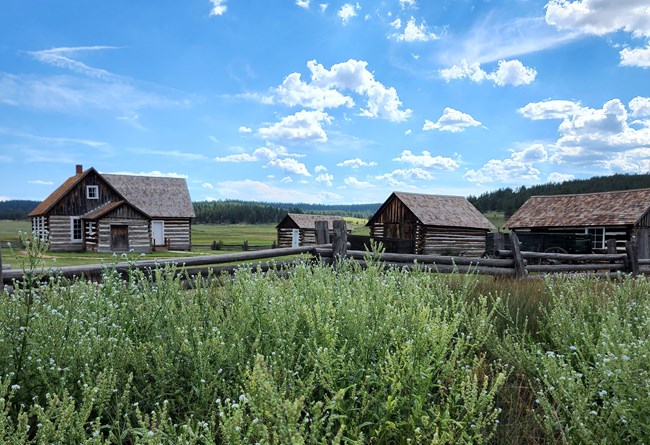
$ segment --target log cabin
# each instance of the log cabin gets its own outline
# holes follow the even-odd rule
[[[647,258],[648,233],[650,233],[650,189],[629,190],[580,194],[542,196],[532,196],[506,222],[505,227],[518,233],[546,233],[587,234],[591,236],[592,248],[594,252],[605,251],[607,239],[615,239],[618,251],[624,252],[627,241],[635,237],[640,248],[639,257]]]
[[[401,251],[397,253],[479,256],[485,254],[487,233],[496,229],[488,219],[464,197],[397,192],[393,192],[366,224],[370,227],[370,237],[380,241],[402,240],[410,241],[408,251]],[[386,242],[385,245],[400,245],[392,242]]]
[[[48,237],[51,251],[140,252],[150,252],[154,250],[191,250],[191,221],[195,215],[186,182],[180,178],[109,174],[101,174],[92,167],[84,171],[82,165],[77,165],[74,176],[70,177],[32,211],[29,215],[32,222],[32,232],[43,238]]]
[[[304,214],[288,213],[280,222],[276,227],[277,233],[277,243],[278,247],[295,247],[307,245],[316,245],[316,235],[315,224],[318,220],[327,222],[331,236],[333,228],[333,221],[343,220],[341,216]]]

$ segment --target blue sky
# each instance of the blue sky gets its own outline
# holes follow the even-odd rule
[[[234,199],[281,202],[350,203],[383,202],[393,190],[468,196],[491,190],[614,173],[638,173],[650,171],[650,7],[647,0],[470,0],[315,1],[311,0],[162,0],[158,1],[4,0],[0,17],[0,199],[43,199],[74,172],[75,163],[103,172],[178,176],[186,178],[193,200]]]

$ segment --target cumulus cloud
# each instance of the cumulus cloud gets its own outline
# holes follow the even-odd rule
[[[393,187],[407,185],[403,180],[416,181],[427,181],[435,179],[431,173],[421,168],[412,168],[410,169],[397,169],[389,173],[376,176],[375,179],[386,181],[389,186]]]
[[[405,9],[407,7],[416,8],[417,6],[416,0],[399,0],[400,5],[402,9]]]
[[[444,69],[439,70],[439,74],[444,80],[448,82],[452,80],[467,78],[474,82],[479,83],[487,79],[492,81],[495,85],[500,86],[510,85],[515,86],[526,85],[531,83],[535,80],[537,73],[534,68],[526,67],[518,59],[508,61],[504,60],[499,60],[497,69],[490,73],[483,70],[478,63],[468,64],[466,60],[462,60],[460,64]]]
[[[301,81],[301,73],[292,73],[286,77],[281,85],[274,90],[280,102],[290,106],[301,106],[314,109],[338,108],[340,106],[353,107],[354,103],[353,99],[328,86],[321,87]]]
[[[510,150],[511,154],[510,158],[506,159],[491,159],[479,169],[475,170],[469,170],[462,176],[472,183],[481,184],[496,182],[515,184],[526,181],[539,181],[540,170],[533,166],[533,162],[544,162],[547,158],[547,153],[543,146],[540,145],[530,146],[521,151]]]
[[[628,66],[639,67],[645,68],[650,67],[650,44],[644,48],[626,48],[620,51],[620,55],[621,59],[620,64],[624,66]]]
[[[265,162],[277,159],[280,157],[301,157],[302,155],[287,152],[286,146],[277,146],[269,143],[266,146],[257,148],[251,153],[247,153],[245,152],[224,156],[214,158],[215,161],[220,162],[230,162],[234,163],[253,162],[261,161]]]
[[[332,117],[325,112],[318,110],[310,111],[302,110],[294,114],[285,117],[268,127],[263,127],[258,130],[258,134],[265,139],[272,141],[284,141],[304,143],[323,142],[327,141],[327,135],[322,126],[323,123],[331,123]]]
[[[211,4],[212,4],[212,8],[210,12],[210,16],[219,16],[223,15],[227,11],[226,0],[210,0]]]
[[[239,199],[270,202],[292,202],[319,203],[323,203],[323,196],[318,193],[314,193],[311,191],[304,191],[301,189],[294,189],[274,186],[268,183],[248,179],[239,181],[225,181],[217,184],[216,188],[222,197],[230,199]]]
[[[357,15],[357,10],[361,9],[359,2],[354,5],[350,3],[345,3],[340,9],[337,14],[340,19],[341,19],[343,24],[347,25],[350,20]]]
[[[650,9],[646,0],[628,0],[622,1],[600,0],[582,0],[578,1],[556,0],[550,0],[546,6],[546,22],[560,29],[570,29],[579,30],[584,33],[602,36],[606,34],[618,31],[624,31],[630,33],[635,37],[650,36]]]
[[[650,97],[642,97],[638,96],[631,100],[629,104],[629,108],[631,112],[631,117],[645,117],[650,116]]]
[[[366,162],[362,160],[359,158],[355,158],[353,159],[349,159],[341,162],[337,164],[336,165],[340,167],[349,167],[355,169],[362,167],[371,166],[376,166],[377,164],[378,163],[372,161],[370,162]]]
[[[322,173],[315,177],[315,181],[320,183],[324,183],[327,187],[332,187],[333,183],[334,176],[332,174],[326,173]]]
[[[448,107],[443,110],[443,114],[436,123],[426,119],[423,126],[423,131],[437,130],[442,131],[446,131],[455,133],[464,131],[467,127],[481,126],[480,122],[476,120],[470,115]]]
[[[545,100],[547,101],[529,103],[517,111],[525,117],[533,120],[554,119],[563,119],[568,118],[576,114],[581,108],[580,104],[572,101],[564,100]]]
[[[293,158],[283,158],[279,159],[273,159],[266,165],[279,168],[286,172],[291,173],[298,175],[305,176],[311,176],[305,165]]]
[[[214,187],[211,183],[207,182],[205,182],[202,184],[202,188],[210,190],[214,189]]]
[[[424,150],[421,155],[417,155],[408,150],[403,150],[401,155],[393,159],[394,161],[407,163],[420,168],[434,168],[451,171],[456,170],[459,166],[458,162],[452,158],[439,156],[432,156],[430,152]]]
[[[398,41],[411,42],[423,42],[437,40],[440,38],[436,33],[430,32],[424,20],[418,25],[414,17],[411,17],[404,28],[403,32],[394,34],[391,37]],[[401,20],[397,19],[390,24],[397,29],[401,29]]]
[[[556,183],[560,183],[568,181],[575,179],[575,176],[571,174],[567,174],[556,172],[551,172],[547,177],[547,182]]]
[[[296,5],[302,8],[309,9],[310,4],[310,0],[296,0]]]
[[[240,126],[238,130],[239,133],[252,133],[252,129],[248,127],[244,126]]]
[[[358,179],[355,177],[349,176],[351,177],[345,177],[344,182],[346,185],[358,188],[371,188],[375,186],[366,181],[362,181]]]
[[[322,165],[318,165],[314,167],[315,174],[316,173],[326,172],[328,170],[326,166]]]

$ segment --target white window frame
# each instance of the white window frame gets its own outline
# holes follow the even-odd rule
[[[86,188],[86,195],[87,199],[99,200],[99,186],[97,185],[88,185]],[[91,196],[91,190],[94,190],[94,196]]]
[[[46,220],[44,216],[39,216],[41,217],[36,217],[32,218],[32,233],[37,235],[40,240],[42,241],[46,239],[47,233],[46,224]]]
[[[606,227],[589,227],[585,229],[585,233],[594,237],[592,241],[592,248],[599,249],[604,249],[606,246]],[[599,241],[598,238],[602,238]]]
[[[83,222],[80,217],[77,217],[74,216],[70,217],[70,238],[71,242],[76,243],[81,243],[83,240]],[[79,232],[80,236],[77,240],[75,237],[75,222],[79,220]]]

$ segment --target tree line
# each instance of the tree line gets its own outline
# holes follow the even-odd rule
[[[530,196],[591,193],[621,190],[628,190],[650,188],[650,174],[617,174],[608,176],[599,176],[586,179],[578,179],[557,183],[549,183],[527,187],[523,186],[513,189],[509,187],[490,192],[483,193],[479,196],[470,196],[466,198],[481,212],[495,211],[504,212],[507,217],[511,216]]]

